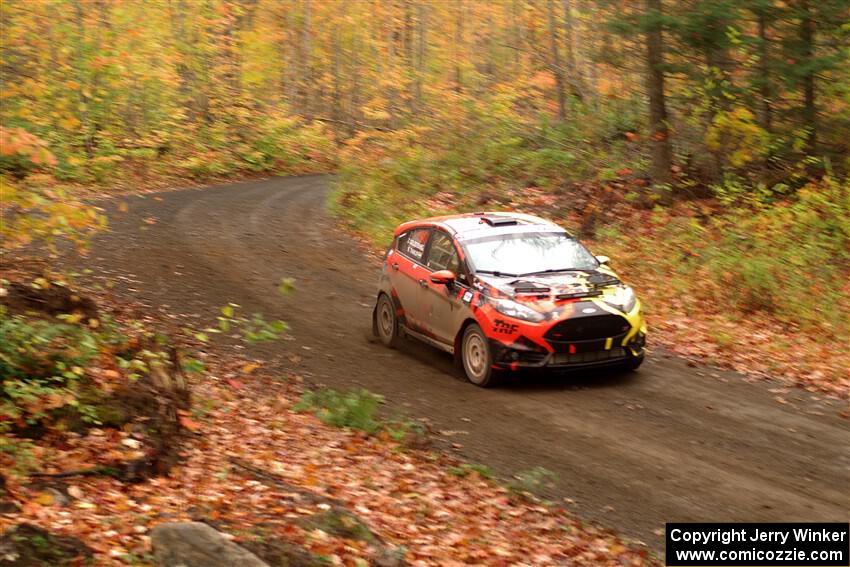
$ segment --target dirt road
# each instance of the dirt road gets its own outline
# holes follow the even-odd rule
[[[482,390],[460,380],[447,354],[410,342],[404,351],[390,351],[367,338],[378,267],[362,257],[357,245],[338,230],[324,208],[329,178],[318,176],[260,181],[128,198],[129,211],[119,214],[110,203],[113,231],[98,238],[85,265],[113,278],[141,299],[179,313],[198,314],[210,325],[219,307],[232,302],[290,323],[295,340],[264,346],[261,355],[280,359],[311,381],[338,388],[361,386],[387,396],[388,406],[415,418],[426,417],[468,460],[487,464],[504,477],[542,465],[559,476],[549,497],[569,500],[567,506],[583,517],[590,518],[659,549],[665,521],[847,521],[850,517],[850,423],[837,415],[846,405],[792,392],[786,404],[776,403],[771,383],[749,383],[732,374],[689,365],[657,349],[639,372],[632,374],[594,372],[567,377],[531,378],[493,390]],[[297,291],[287,298],[275,291],[282,277],[295,278]]]

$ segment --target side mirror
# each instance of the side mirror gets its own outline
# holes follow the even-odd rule
[[[600,265],[605,265],[609,263],[610,259],[608,256],[600,255],[596,256],[595,257]]]
[[[454,283],[456,279],[455,273],[450,270],[441,270],[431,274],[430,277],[431,282],[438,284],[449,285]]]

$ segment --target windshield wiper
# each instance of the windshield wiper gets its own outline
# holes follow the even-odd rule
[[[550,273],[571,272],[584,272],[591,273],[597,271],[593,268],[552,268],[554,269],[549,269],[520,274],[520,276],[526,276],[533,275]]]
[[[519,277],[519,274],[503,272],[496,270],[489,270],[479,269],[474,271],[477,273],[493,275],[497,277]]]

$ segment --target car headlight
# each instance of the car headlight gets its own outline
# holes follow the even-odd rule
[[[637,299],[633,289],[627,286],[617,288],[614,294],[604,297],[603,300],[608,304],[628,314],[635,306]]]
[[[510,317],[532,322],[539,322],[545,320],[545,315],[533,309],[514,301],[506,299],[493,300],[494,307],[498,312]]]

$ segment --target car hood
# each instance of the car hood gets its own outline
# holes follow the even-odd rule
[[[612,270],[605,268],[600,268],[595,270],[561,272],[549,274],[540,274],[525,276],[496,276],[480,274],[476,276],[486,294],[496,297],[506,297],[528,305],[540,311],[548,311],[567,300],[586,298],[603,298],[614,293],[624,285]]]

